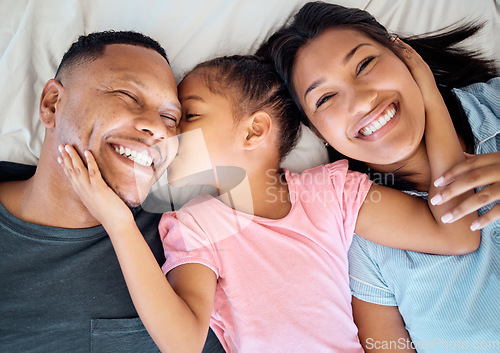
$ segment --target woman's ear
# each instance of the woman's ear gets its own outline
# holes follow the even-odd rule
[[[45,85],[41,95],[39,109],[40,119],[43,124],[46,128],[51,128],[55,127],[55,115],[57,108],[57,104],[60,99],[62,91],[65,89],[59,81],[54,79],[50,79]]]
[[[245,132],[246,134],[244,144],[245,149],[249,150],[253,150],[265,141],[271,130],[272,126],[272,119],[268,113],[264,111],[258,111],[245,120],[247,120],[245,126]]]
[[[311,124],[309,128],[327,147],[328,143],[326,140],[316,128]]]

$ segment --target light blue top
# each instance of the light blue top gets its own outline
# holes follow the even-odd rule
[[[361,300],[381,305],[398,306],[417,352],[500,352],[500,220],[481,230],[481,242],[479,248],[470,254],[459,256],[432,255],[388,248],[355,236],[349,251],[349,262],[350,282],[352,294]],[[475,154],[481,154],[499,151],[500,139],[500,78],[495,78],[486,83],[478,83],[453,91],[460,100],[469,119],[476,141]],[[491,205],[480,209],[479,214],[483,214],[493,206]],[[380,345],[384,343],[372,341],[372,346]],[[421,193],[422,198],[427,196]]]

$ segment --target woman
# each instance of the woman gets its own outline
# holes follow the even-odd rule
[[[449,220],[478,210],[480,216],[471,227],[481,230],[482,239],[479,249],[471,254],[457,257],[438,256],[391,249],[354,237],[349,256],[354,315],[362,344],[367,351],[448,351],[459,345],[464,351],[477,349],[492,352],[498,349],[498,290],[500,286],[499,241],[500,198],[499,110],[498,106],[500,83],[492,63],[453,46],[478,31],[479,26],[466,25],[444,34],[403,40],[420,54],[430,67],[448,108],[464,152],[473,153],[439,179],[437,186],[444,187],[434,202],[441,203],[476,187],[487,186],[449,212]],[[380,182],[396,188],[414,190],[416,196],[424,197],[431,186],[428,160],[423,157],[424,125],[419,114],[412,114],[413,108],[420,109],[418,99],[413,100],[403,71],[392,72],[393,57],[402,55],[401,47],[371,15],[362,10],[315,2],[306,4],[294,17],[292,22],[277,32],[261,48],[257,54],[270,56],[304,115],[304,122],[337,151],[332,151],[332,158],[350,157],[351,167],[366,172]],[[405,114],[397,112],[401,106],[394,96],[406,103]]]

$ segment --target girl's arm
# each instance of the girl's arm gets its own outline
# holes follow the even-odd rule
[[[428,202],[422,200],[392,189],[376,185],[372,185],[358,216],[355,232],[364,238],[389,247],[422,252],[451,255],[464,254],[475,250],[479,246],[480,238],[479,232],[473,232],[470,228],[475,216],[471,214],[458,219],[448,211],[459,205],[463,200],[472,195],[472,190],[444,203],[439,204],[434,197],[440,189],[431,183]],[[424,100],[426,117],[425,140],[431,175],[431,180],[435,180],[447,170],[456,164],[462,162],[465,158],[445,104],[438,90],[429,67],[413,49],[399,41],[405,48],[402,54],[411,72],[421,91]]]
[[[414,353],[416,352],[397,306],[387,306],[374,304],[363,301],[353,296],[352,303],[354,321],[358,328],[358,335],[365,352],[369,353],[384,352],[401,352]]]
[[[207,335],[216,286],[216,277],[213,271],[203,265],[195,264],[182,265],[169,272],[167,281],[148,245],[137,227],[131,212],[125,204],[103,181],[96,163],[90,152],[85,152],[88,168],[88,172],[79,156],[70,145],[64,149],[60,148],[62,155],[59,160],[72,183],[74,189],[90,212],[104,227],[109,235],[116,253],[133,302],[143,323],[153,339],[162,352],[201,352]]]

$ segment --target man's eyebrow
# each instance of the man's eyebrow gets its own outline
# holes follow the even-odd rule
[[[368,43],[361,43],[352,49],[346,56],[343,61],[344,65],[353,57],[355,53],[360,47],[368,45],[372,45]]]
[[[110,81],[111,81],[111,83],[117,82],[121,82],[130,83],[137,86],[142,88],[146,86],[143,82],[139,80],[133,75],[131,75],[127,73],[122,73],[124,74],[117,75],[113,77]]]

